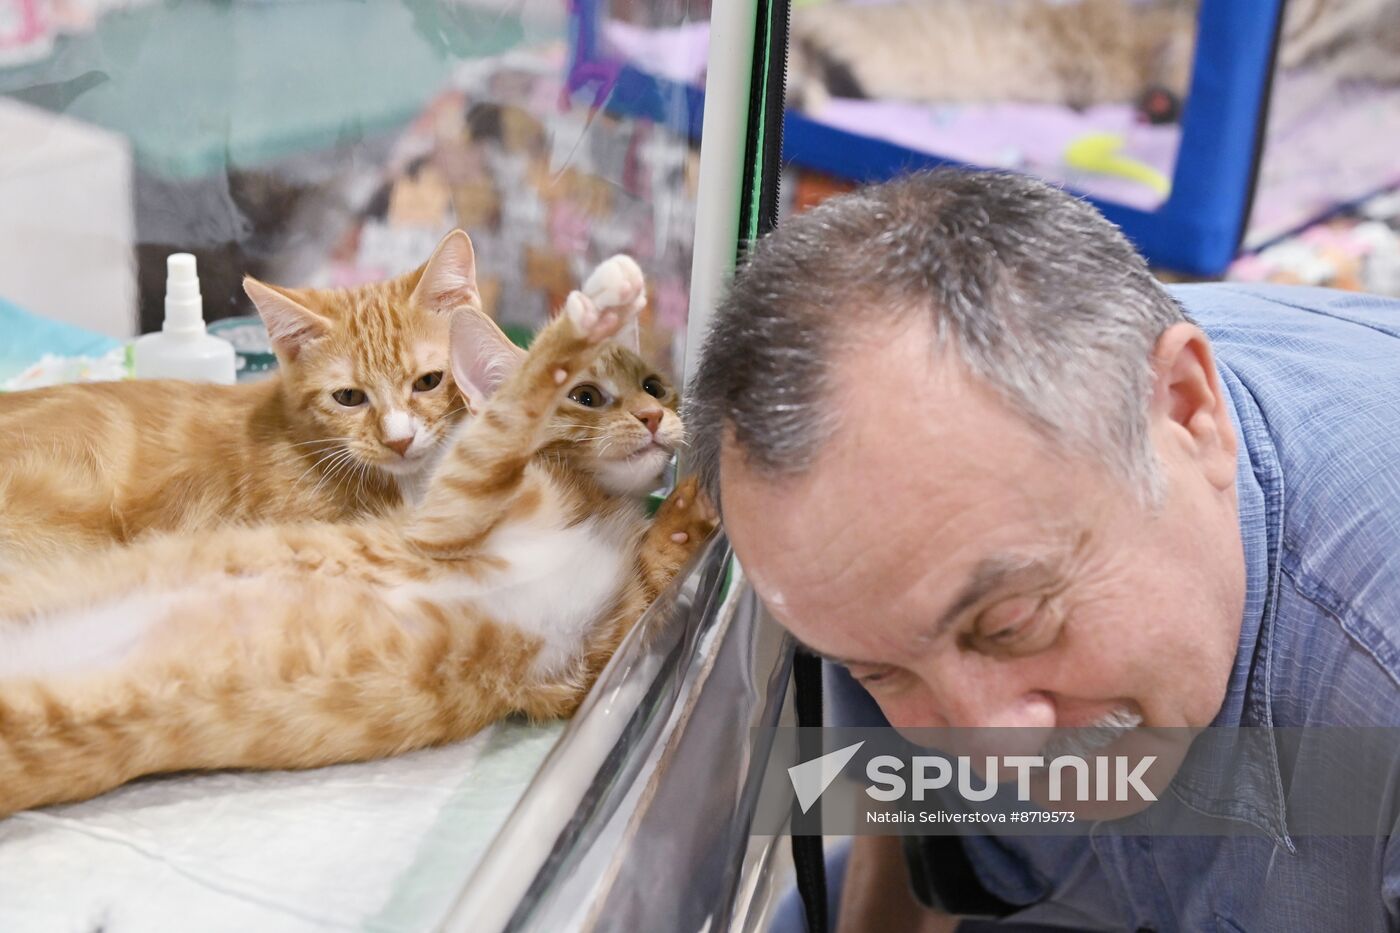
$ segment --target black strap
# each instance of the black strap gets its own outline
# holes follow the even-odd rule
[[[808,933],[827,933],[830,928],[827,906],[827,890],[822,835],[794,835],[791,839],[797,887],[805,912]],[[794,701],[797,723],[800,728],[816,728],[822,726],[822,675],[820,659],[798,649],[793,661]],[[809,760],[821,754],[820,733],[799,732],[800,760]],[[802,747],[810,743],[818,746],[813,749]],[[820,801],[813,806],[819,813]]]
[[[753,241],[773,230],[778,222],[785,106],[786,65],[792,0],[761,0],[756,20],[742,186],[740,205],[740,258]]]
[[[1003,900],[986,888],[977,875],[960,836],[954,835],[904,836],[902,842],[912,890],[922,906],[950,915],[966,918],[994,919],[1006,917],[1024,908]]]

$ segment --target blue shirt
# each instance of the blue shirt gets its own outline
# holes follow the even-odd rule
[[[1174,290],[1189,315],[1209,334],[1240,442],[1237,488],[1247,576],[1246,603],[1236,664],[1216,726],[1400,726],[1400,301],[1320,289],[1202,285]],[[1171,787],[1180,798],[1256,827],[1253,835],[1173,838],[1124,835],[1106,822],[1084,838],[969,838],[965,848],[981,883],[1004,900],[1024,907],[1012,919],[1089,930],[1223,931],[1400,931],[1400,838],[1289,836],[1284,774],[1275,756],[1261,766],[1230,774],[1228,791]],[[847,677],[827,676],[833,714],[868,721],[869,701]]]

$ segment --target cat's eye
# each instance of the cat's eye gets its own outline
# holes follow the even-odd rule
[[[590,384],[584,384],[574,388],[569,394],[569,398],[575,402],[585,407],[592,408],[601,407],[606,402],[606,395],[598,388]]]
[[[652,397],[659,399],[663,398],[666,393],[666,388],[658,376],[650,376],[643,381],[642,386],[643,390]]]
[[[442,371],[433,371],[422,375],[413,383],[413,391],[418,392],[429,391],[437,387],[441,382],[443,374]]]
[[[335,391],[331,393],[333,398],[341,405],[347,407],[358,407],[366,402],[366,394],[361,390],[350,388],[343,388]]]

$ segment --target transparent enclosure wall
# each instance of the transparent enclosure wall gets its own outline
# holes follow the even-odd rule
[[[1318,6],[1301,3],[1289,8],[1290,18],[1273,83],[1269,116],[1253,206],[1243,245],[1246,251],[1231,267],[1227,276],[1232,280],[1331,287],[1400,297],[1400,148],[1393,142],[1400,137],[1400,3],[1368,5],[1389,19],[1369,23],[1363,16],[1354,29],[1313,55],[1294,35],[1309,36],[1306,12]]]
[[[1341,208],[1363,200],[1381,190],[1400,185],[1400,127],[1400,3],[1365,0],[1297,0],[1286,6],[1254,203],[1244,246],[1257,248]]]
[[[803,167],[829,166],[836,181],[869,178],[886,159],[878,144],[971,164],[1031,172],[1126,206],[1150,211],[1168,197],[1193,66],[1197,0],[819,0],[793,4],[787,100],[792,111],[814,124],[815,134],[794,135],[787,148],[787,157]],[[703,24],[641,23],[614,10],[602,28],[610,49],[646,72],[668,80],[699,85],[703,80],[707,34]],[[821,134],[823,128],[859,138],[853,142]]]
[[[403,273],[425,261],[443,234],[460,225],[473,239],[486,309],[521,341],[546,321],[597,262],[621,251],[636,256],[650,283],[642,322],[643,351],[660,370],[677,373],[687,317],[698,156],[687,136],[648,119],[611,112],[607,83],[574,82],[572,17],[562,0],[240,0],[157,2],[126,0],[0,0],[0,390],[22,390],[57,381],[126,378],[131,338],[162,323],[166,258],[177,250],[195,254],[210,328],[237,321],[244,379],[268,378],[254,367],[258,322],[240,284],[245,274],[289,286],[351,286]],[[445,914],[566,725],[508,720],[466,741],[373,762],[306,771],[188,774],[135,783],[53,817],[11,818],[0,838],[0,930],[74,928],[116,915],[134,929],[423,930]],[[683,23],[681,6],[664,0],[648,8]]]
[[[1129,207],[1152,210],[1169,195],[1192,68],[1197,13],[1195,0],[1081,0],[957,0],[870,2],[838,0],[797,6],[792,19],[790,99],[799,110],[822,124],[920,152],[976,165],[1029,172]]]
[[[681,359],[694,211],[696,154],[686,138],[651,122],[598,110],[598,88],[570,93],[571,17],[562,0],[374,0],[184,0],[0,0],[0,354],[0,387],[44,353],[96,356],[161,324],[166,255],[179,250],[196,254],[209,320],[253,314],[239,284],[245,274],[292,286],[347,286],[398,274],[424,261],[439,238],[454,226],[466,228],[475,245],[487,309],[521,338],[544,321],[595,262],[624,250],[638,258],[651,279],[651,301],[643,323],[644,348],[668,371]],[[88,370],[32,373],[29,382],[114,373]],[[648,3],[650,14],[685,21],[680,4]]]
[[[1220,275],[1239,247],[1251,251],[1400,183],[1400,160],[1393,141],[1400,133],[1400,4],[1362,0],[1301,0],[1236,3],[1231,0],[799,0],[793,4],[788,67],[785,194],[788,207],[803,208],[856,184],[942,161],[1029,172],[1090,196],[1160,268],[1209,277]],[[1400,220],[1390,200],[1361,210],[1365,221],[1382,217],[1389,231],[1372,225],[1327,247],[1323,260],[1296,248],[1229,274],[1400,292]],[[706,23],[643,21],[614,9],[600,16],[603,57],[624,76],[695,89],[704,87]],[[632,88],[628,99],[639,113],[648,110],[645,90]],[[579,9],[593,10],[601,0],[579,0]]]

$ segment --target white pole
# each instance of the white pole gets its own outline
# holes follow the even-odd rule
[[[684,365],[685,384],[694,373],[714,309],[732,273],[739,237],[740,208],[757,11],[756,0],[715,0],[711,16],[711,28],[701,142],[696,223]]]

